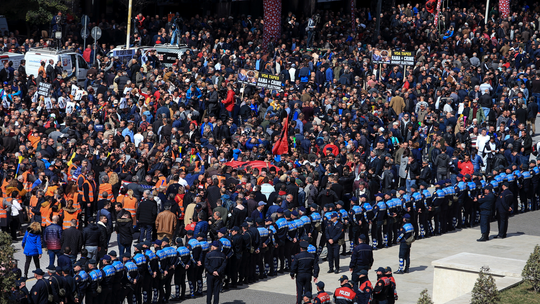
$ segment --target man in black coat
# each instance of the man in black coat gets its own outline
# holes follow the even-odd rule
[[[536,133],[535,123],[539,108],[537,103],[536,102],[536,97],[534,96],[529,98],[529,102],[527,106],[528,117],[527,120],[527,125],[531,128],[533,132],[532,134],[535,135]]]
[[[512,208],[511,205],[514,198],[514,194],[509,190],[509,186],[508,182],[504,182],[502,186],[503,191],[499,195],[496,201],[495,206],[497,213],[498,226],[499,234],[493,238],[505,238],[507,233],[509,212],[512,212]]]
[[[153,196],[149,190],[145,190],[143,194],[143,199],[139,205],[137,209],[136,216],[140,230],[139,242],[143,242],[145,240],[152,241],[152,231],[154,226],[157,215],[157,204],[154,200]]]
[[[293,197],[292,206],[291,204],[290,208],[295,208],[299,206],[298,197],[298,193],[299,189],[295,182],[296,180],[292,175],[288,177],[288,184],[286,188],[287,194],[291,194]]]
[[[81,230],[77,229],[77,220],[72,220],[70,228],[64,230],[61,237],[61,244],[62,248],[69,247],[71,251],[70,257],[73,263],[75,262],[76,258],[81,250],[84,244],[83,239],[83,234]]]
[[[363,233],[359,237],[359,244],[352,249],[352,253],[349,267],[349,271],[352,272],[352,278],[353,286],[356,288],[358,284],[358,280],[361,270],[370,270],[372,266],[374,261],[373,256],[373,250],[371,246],[366,243],[367,238]]]
[[[95,218],[91,216],[88,220],[89,223],[87,227],[84,228],[83,233],[84,246],[88,253],[88,259],[95,259],[97,256],[98,248],[105,240],[106,236],[102,234],[95,222]]]

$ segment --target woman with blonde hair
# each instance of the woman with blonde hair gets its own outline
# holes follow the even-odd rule
[[[113,196],[116,197],[119,195],[121,184],[119,180],[118,174],[116,172],[112,172],[110,173],[109,174],[109,184],[112,186]]]
[[[40,223],[36,222],[32,222],[29,226],[23,238],[22,243],[23,252],[26,257],[24,272],[24,277],[28,277],[28,272],[31,260],[34,259],[34,264],[36,269],[40,269],[40,259],[42,255],[41,238],[41,234],[42,232]]]

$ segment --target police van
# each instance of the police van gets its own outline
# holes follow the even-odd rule
[[[20,64],[21,60],[25,59],[23,54],[6,52],[1,52],[0,50],[0,69],[3,69],[5,63],[12,62],[13,62],[13,66],[12,67],[16,70],[17,70]]]
[[[42,47],[38,47],[36,48],[32,48],[25,54],[24,58],[26,61],[26,71],[27,75],[33,75],[37,77],[40,66],[42,61],[45,61],[47,67],[51,58],[54,62],[55,66],[59,60],[62,64],[63,76],[70,75],[74,67],[78,85],[83,85],[89,68],[88,64],[81,55],[73,51],[65,50],[57,50],[52,48]]]
[[[111,50],[107,53],[107,57],[112,58],[110,59],[115,58],[121,62],[127,65],[129,61],[130,60],[137,54],[137,50],[141,52],[141,54],[145,54],[148,50],[153,50],[153,46],[138,46],[126,48],[125,45],[120,45]]]
[[[106,54],[110,58],[116,57],[120,61],[125,64],[137,54],[137,51],[141,50],[140,51],[143,57],[148,56],[153,52],[155,52],[155,54],[162,64],[166,67],[170,67],[190,48],[185,45],[178,45],[162,44],[158,44],[154,46],[139,46],[127,48],[124,46],[118,46]]]

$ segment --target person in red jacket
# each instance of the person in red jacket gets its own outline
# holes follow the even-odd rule
[[[229,117],[232,117],[232,112],[234,108],[235,100],[235,93],[232,89],[232,87],[233,86],[229,85],[226,87],[228,88],[227,97],[224,101],[223,99],[222,102],[224,105],[229,114]]]

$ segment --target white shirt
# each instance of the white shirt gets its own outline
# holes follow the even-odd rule
[[[15,199],[13,199],[11,203],[12,204],[11,211],[11,216],[17,216],[19,215],[19,211],[22,210],[22,207],[19,202]]]
[[[477,144],[477,148],[480,154],[483,155],[483,152],[485,144],[490,141],[490,136],[486,135],[485,136],[480,134],[481,135],[478,135],[477,141],[476,146]]]
[[[140,143],[144,140],[144,136],[142,134],[138,133],[134,135],[134,143],[136,147],[138,147]]]

